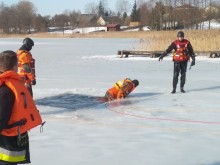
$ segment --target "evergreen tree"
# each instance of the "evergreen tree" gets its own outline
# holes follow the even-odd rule
[[[133,8],[131,14],[131,21],[134,22],[138,22],[139,20],[139,14],[138,13],[136,0],[134,2]]]
[[[104,16],[105,15],[105,11],[102,1],[100,0],[98,8],[98,12],[99,16]]]
[[[126,19],[128,16],[126,12],[124,12],[123,14],[122,21],[124,25]]]

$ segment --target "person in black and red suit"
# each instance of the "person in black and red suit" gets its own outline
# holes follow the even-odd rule
[[[163,54],[159,57],[159,61],[162,61],[165,56],[173,50],[175,50],[174,54],[173,55],[174,66],[173,83],[173,89],[171,93],[173,94],[176,93],[176,89],[178,81],[179,73],[181,73],[180,84],[180,91],[183,93],[185,93],[184,87],[186,79],[187,64],[191,57],[192,60],[191,65],[192,66],[196,65],[195,64],[195,56],[193,48],[190,42],[186,39],[184,39],[184,32],[180,31],[177,34],[177,40],[173,41],[171,44]]]

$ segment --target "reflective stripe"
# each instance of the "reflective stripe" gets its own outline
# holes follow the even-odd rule
[[[25,150],[19,151],[11,151],[1,148],[0,149],[0,160],[6,161],[9,162],[20,162],[25,160],[25,155],[26,151]]]

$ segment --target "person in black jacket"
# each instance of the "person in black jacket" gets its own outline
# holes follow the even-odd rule
[[[173,41],[171,44],[163,54],[159,57],[159,61],[162,61],[165,56],[173,50],[175,50],[174,54],[173,55],[174,66],[173,83],[173,89],[171,93],[173,94],[176,93],[176,89],[178,81],[179,73],[181,73],[180,84],[180,91],[183,93],[185,93],[184,87],[186,79],[187,64],[191,57],[192,60],[191,65],[190,67],[195,65],[195,56],[192,45],[191,44],[187,39],[184,39],[184,32],[180,31],[177,34],[177,40]]]

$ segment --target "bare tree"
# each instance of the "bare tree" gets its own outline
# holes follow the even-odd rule
[[[131,5],[129,1],[127,0],[117,0],[116,5],[116,14],[117,12],[119,16],[123,16],[124,13],[128,13],[129,10],[131,10]]]
[[[156,2],[156,4],[154,8],[152,9],[151,16],[151,24],[152,28],[158,30],[162,30],[163,28],[163,17],[165,13],[165,11],[164,6],[162,2]]]
[[[108,0],[100,0],[100,1],[102,4],[105,12],[109,11],[110,9],[108,7]]]
[[[205,11],[207,16],[207,18],[209,22],[209,30],[211,27],[211,20],[214,19],[218,19],[216,20],[220,19],[220,14],[219,16],[220,11],[219,11],[220,9],[218,7],[218,3],[220,4],[219,0],[218,2],[214,0],[208,0],[207,4],[206,5]]]
[[[148,5],[145,1],[142,0],[141,4],[139,0],[139,2],[138,7],[139,5],[138,9],[139,13],[140,21],[142,25],[149,25],[150,23],[149,16],[150,18],[150,13]]]
[[[50,16],[44,16],[44,17],[39,14],[35,17],[34,22],[35,27],[34,25],[35,30],[39,32],[43,32],[47,31],[48,26],[49,28],[50,22]]]
[[[29,32],[30,34],[31,28],[32,26],[33,28],[33,21],[34,17],[36,14],[36,9],[33,3],[28,1],[19,1],[19,3],[15,6],[15,10],[18,21],[18,25],[20,32],[20,33],[24,33]]]
[[[5,6],[3,2],[2,2],[0,6],[0,28],[3,29],[4,32],[9,33],[10,31],[10,26],[11,28],[10,24],[11,18],[12,18],[10,8]]]
[[[85,5],[85,9],[84,10],[86,14],[98,14],[98,5],[96,3],[92,2],[93,3],[88,3]]]
[[[78,18],[80,17],[81,13],[82,12],[78,11],[73,10],[71,13],[70,11],[69,20],[73,29],[74,28],[77,26],[78,22]]]
[[[53,22],[55,27],[58,27],[63,29],[67,24],[69,20],[68,16],[67,16],[63,14],[58,14],[60,15],[56,15],[52,17],[52,22]]]

